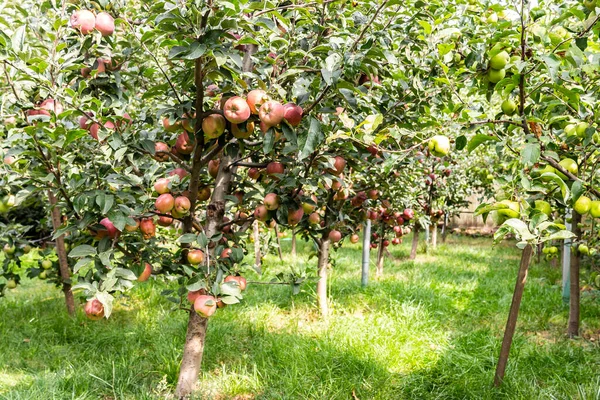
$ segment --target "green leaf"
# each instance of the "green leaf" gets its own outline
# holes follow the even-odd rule
[[[582,182],[580,181],[574,181],[571,187],[571,197],[573,202],[578,201],[579,197],[583,195],[585,191],[585,187],[584,187]]]
[[[566,184],[559,176],[554,173],[550,172],[548,172],[541,175],[541,179],[553,182],[559,186],[563,199],[564,202],[567,202],[570,196],[570,192],[569,189]]]
[[[458,149],[459,151],[465,148],[468,142],[467,137],[463,135],[459,135],[461,136],[457,137],[455,145],[457,151]]]
[[[320,122],[312,116],[310,120],[310,125],[307,138],[301,151],[299,155],[299,161],[302,161],[315,151],[315,149],[318,145],[323,139],[323,135]]]
[[[538,162],[541,154],[540,148],[539,144],[535,143],[530,143],[525,145],[521,152],[521,162],[526,166],[530,166]]]
[[[74,258],[80,257],[84,257],[97,254],[97,249],[89,245],[80,245],[71,250],[69,254],[69,257]]]
[[[476,148],[483,143],[490,141],[499,141],[498,137],[482,134],[476,134],[469,142],[467,146],[467,151],[470,153]]]
[[[263,150],[264,154],[269,154],[273,149],[275,141],[275,128],[271,127],[267,131],[264,137],[263,144]]]
[[[179,237],[177,240],[180,243],[186,243],[184,244],[194,243],[197,239],[197,235],[192,233],[188,233]]]

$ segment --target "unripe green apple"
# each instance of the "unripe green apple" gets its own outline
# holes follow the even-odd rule
[[[576,125],[576,133],[578,137],[583,138],[585,137],[585,134],[586,130],[589,126],[590,125],[586,122],[581,122]]]
[[[44,280],[47,278],[47,274],[46,271],[42,271],[39,275],[38,277],[43,280]]]
[[[519,216],[520,208],[520,204],[517,202],[509,200],[504,200],[498,203],[508,206],[508,208],[502,209],[497,210],[497,213],[501,216],[503,216],[509,218],[518,218]]]
[[[576,212],[582,215],[586,214],[590,211],[592,203],[591,199],[588,197],[583,195],[578,198],[576,202],[574,203],[573,208]]]
[[[576,128],[576,124],[570,123],[571,124],[567,124],[564,128],[564,131],[567,137],[569,137],[573,136],[577,134]]]
[[[593,201],[591,202],[590,211],[590,215],[595,218],[600,218],[600,201]]]
[[[596,5],[596,0],[583,0],[583,4],[588,10],[592,11],[595,9]]]
[[[502,102],[501,107],[503,113],[509,116],[511,116],[515,113],[517,109],[517,105],[514,101],[510,99],[507,99]]]
[[[17,284],[15,280],[11,279],[7,281],[6,287],[9,289],[15,289],[17,286]]]
[[[569,158],[562,159],[559,163],[565,170],[571,173],[576,176],[578,173],[578,167],[577,163],[573,160]],[[563,179],[567,179],[567,176],[566,176],[559,171],[556,171],[557,175],[561,177]]]
[[[15,246],[10,246],[7,242],[4,247],[3,249],[6,255],[10,256],[14,254],[16,250]]]
[[[589,250],[588,246],[584,244],[580,244],[578,247],[578,252],[582,255],[589,255]]]
[[[550,217],[552,210],[551,205],[547,202],[543,200],[535,200],[534,205],[535,203],[535,209],[536,209]]]
[[[488,80],[492,83],[497,83],[503,79],[505,78],[506,72],[504,69],[497,70],[495,69],[490,69],[488,72]]]
[[[431,153],[436,156],[442,157],[448,154],[450,150],[450,142],[448,137],[443,135],[437,135],[430,139],[428,146]]]
[[[510,60],[510,55],[505,51],[501,51],[501,52],[497,54],[490,59],[490,67],[495,70],[501,70],[505,68],[507,64]]]
[[[498,22],[498,15],[496,13],[492,13],[487,17],[486,22],[489,24],[493,24]]]
[[[49,260],[43,260],[41,264],[43,269],[47,270],[48,269],[52,268],[53,262]]]
[[[549,248],[549,253],[552,254],[557,254],[558,252],[558,248],[555,246],[553,246]]]

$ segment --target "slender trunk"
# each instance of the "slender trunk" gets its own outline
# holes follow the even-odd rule
[[[411,251],[409,259],[413,260],[416,258],[418,246],[420,226],[418,222],[415,222],[413,230],[413,234],[412,245]]]
[[[580,315],[580,276],[580,255],[576,248],[571,248],[570,283],[570,306],[569,311],[568,334],[570,338],[573,338],[579,336]],[[581,215],[575,211],[573,211],[572,220],[572,232],[577,236],[572,243],[577,244],[581,238],[581,228],[578,226],[581,221]]]
[[[64,294],[67,310],[69,315],[72,316],[75,314],[75,306],[74,297],[71,288],[71,275],[64,240],[64,234],[56,238],[56,250],[59,261],[59,268],[62,284],[62,290]],[[51,190],[48,190],[48,195],[51,208],[51,217],[54,231],[58,230],[62,224],[61,219],[61,213],[59,208],[57,199]]]
[[[297,256],[296,243],[296,231],[293,227],[292,229],[291,250],[291,254],[294,260]]]
[[[556,269],[558,268],[558,257],[553,257],[550,262],[550,264],[551,268]]]
[[[539,243],[537,246],[537,264],[540,264],[541,262],[541,256],[543,248],[543,243]]]
[[[509,313],[506,325],[500,353],[494,379],[494,386],[500,386],[503,381],[512,342],[515,331],[518,315],[530,262],[532,257],[533,247],[529,244],[523,249],[519,269]]]
[[[446,243],[447,234],[448,224],[448,217],[447,213],[444,213],[444,217],[442,229],[442,243]]]
[[[431,245],[434,250],[437,248],[437,232],[438,234],[437,224],[436,222],[432,222],[431,229]]]
[[[327,290],[328,269],[329,259],[330,241],[327,235],[324,234],[321,240],[319,247],[318,270],[319,279],[317,283],[317,296],[318,304],[322,317],[326,319],[329,315],[328,295]]]
[[[376,277],[381,277],[383,274],[384,251],[384,244],[383,246],[384,239],[382,236],[379,240],[376,269]]]
[[[262,259],[260,243],[260,234],[259,221],[254,219],[253,224],[253,233],[254,243],[255,263],[255,267],[259,274],[263,273],[261,267],[262,263]]]
[[[371,227],[371,220],[367,219],[364,230],[363,235],[362,263],[361,274],[361,287],[367,287],[368,283],[370,256],[370,249]]]
[[[277,250],[280,261],[283,261],[282,253],[280,236],[279,233],[278,224],[275,224],[274,231],[275,231],[276,239],[278,247]]]

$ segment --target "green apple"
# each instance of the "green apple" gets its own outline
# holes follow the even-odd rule
[[[569,32],[563,27],[561,26],[557,26],[559,27],[554,27],[549,33],[548,35],[550,39],[552,44],[555,46],[557,45],[569,36]]]
[[[589,250],[588,246],[584,244],[580,244],[577,249],[579,253],[583,255],[587,255],[589,254]]]
[[[3,214],[9,211],[9,207],[0,199],[0,214]]]
[[[505,51],[501,51],[501,52],[497,54],[490,59],[490,67],[495,70],[501,70],[505,68],[507,64],[510,60],[510,55]]]
[[[430,151],[434,155],[438,157],[442,157],[448,154],[450,150],[450,142],[448,137],[443,135],[437,135],[430,139],[428,146]]]
[[[590,211],[590,215],[595,218],[600,218],[600,201],[593,201],[591,202]]]
[[[578,137],[582,138],[586,137],[585,136],[586,131],[589,126],[590,125],[586,122],[581,122],[576,125],[576,133]]]
[[[552,254],[557,254],[558,252],[558,248],[555,246],[553,246],[549,248],[549,253]]]
[[[496,83],[505,78],[506,72],[504,69],[497,70],[495,69],[490,69],[488,72],[488,80],[492,83]]]
[[[503,224],[506,220],[507,219],[505,216],[501,215],[496,211],[491,211],[489,215],[489,216],[492,220],[494,224],[498,226]]]
[[[501,216],[503,216],[509,218],[517,218],[519,217],[520,207],[519,203],[514,201],[508,200],[504,200],[499,202],[499,204],[503,204],[509,207],[507,208],[497,210],[497,213]]]
[[[496,13],[492,13],[486,18],[487,23],[492,24],[497,23],[498,21],[498,15]]]
[[[592,11],[595,9],[596,5],[596,0],[583,0],[583,4],[587,9]]]
[[[569,123],[571,124],[567,124],[564,128],[564,131],[567,137],[575,136],[577,133],[577,125],[572,123]]]
[[[590,198],[582,195],[578,198],[576,202],[574,203],[573,208],[578,214],[583,215],[587,214],[591,209],[592,202]]]
[[[593,140],[596,145],[600,145],[600,133],[594,133],[593,136]]]
[[[486,178],[488,181],[492,181],[494,178],[495,177],[491,174],[488,174],[486,177]]]
[[[24,255],[25,254],[29,254],[32,249],[33,248],[29,245],[25,245],[23,248]]]
[[[559,163],[565,170],[571,173],[576,176],[578,173],[578,166],[576,162],[572,159],[568,158],[562,159]],[[559,171],[556,171],[557,175],[561,177],[563,179],[567,179],[567,177]]]
[[[3,249],[5,253],[9,256],[13,255],[14,254],[16,250],[15,246],[10,246],[7,242],[4,247]]]
[[[550,217],[552,210],[551,205],[547,202],[543,200],[535,200],[534,205],[535,203],[535,209],[536,209]]]
[[[14,195],[7,195],[4,199],[4,204],[9,207],[9,208],[14,206],[16,203],[16,199]]]
[[[44,280],[47,278],[47,274],[46,271],[42,271],[39,275],[38,277],[43,280]]]
[[[503,113],[509,116],[511,116],[515,113],[517,109],[517,105],[514,101],[510,99],[507,99],[502,102],[501,107]]]
[[[17,286],[17,284],[15,280],[11,279],[7,281],[6,287],[9,289],[15,289]]]
[[[48,269],[52,268],[53,262],[49,260],[43,260],[41,264],[43,269],[47,270]]]

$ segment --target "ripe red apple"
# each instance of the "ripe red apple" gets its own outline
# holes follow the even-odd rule
[[[125,226],[125,230],[128,232],[134,232],[138,230],[140,225],[140,221],[136,219],[134,219],[135,223],[132,225],[127,225]]]
[[[274,126],[279,125],[282,121],[284,117],[284,107],[280,103],[276,101],[271,100],[266,102],[260,107],[259,112],[259,119],[263,122],[268,126]]]
[[[159,226],[166,227],[171,226],[173,222],[173,218],[170,216],[166,215],[163,215],[159,216],[157,223]]]
[[[101,225],[105,227],[109,237],[112,239],[116,238],[120,233],[120,232],[108,218],[105,218],[100,221]]]
[[[95,24],[95,28],[104,36],[110,36],[114,32],[115,28],[114,20],[112,16],[105,12],[100,12],[96,17]]]
[[[138,280],[140,282],[144,282],[148,280],[152,273],[152,267],[149,263],[145,263],[145,267],[142,273],[139,275]]]
[[[342,238],[342,233],[336,230],[331,230],[328,235],[329,240],[335,243],[339,242]]]
[[[162,194],[169,193],[170,189],[169,188],[169,183],[170,183],[169,179],[165,178],[160,178],[154,183],[154,188],[156,192],[162,195]]]
[[[211,194],[211,190],[210,187],[206,186],[203,186],[199,188],[197,198],[198,201],[205,201],[209,199],[210,199]]]
[[[350,238],[350,242],[354,244],[358,243],[359,239],[359,235],[357,234],[352,234]]]
[[[204,252],[201,250],[197,249],[193,249],[188,252],[187,257],[188,262],[193,265],[197,265],[203,263],[204,261]]]
[[[334,201],[339,201],[346,200],[348,196],[345,190],[340,190],[336,192],[333,198]]]
[[[276,162],[271,162],[266,166],[266,171],[268,175],[273,176],[276,174],[283,174],[285,170],[284,166],[282,163]]]
[[[334,164],[334,168],[329,170],[329,172],[333,173],[335,175],[340,175],[343,171],[347,163],[345,159],[343,157],[339,156],[335,156]]]
[[[267,210],[276,210],[279,206],[280,205],[279,201],[279,197],[277,194],[273,193],[269,193],[264,197],[263,204],[266,206]]]
[[[268,101],[268,96],[266,92],[262,90],[256,89],[248,93],[246,101],[250,109],[252,114],[259,114],[259,109],[264,102]]]
[[[367,151],[374,157],[378,155],[379,152],[378,148],[374,145],[369,145],[371,146],[367,147]]]
[[[266,134],[267,132],[271,127],[264,122],[265,121],[260,121],[259,126],[260,129],[262,133]]]
[[[150,218],[145,218],[147,219],[142,219],[140,223],[140,229],[145,239],[148,239],[155,236],[156,231],[156,227],[152,219]]]
[[[213,315],[216,311],[217,307],[216,303],[216,299],[212,296],[208,295],[198,295],[194,302],[194,308],[197,313],[203,317],[207,318]]]
[[[182,124],[181,121],[176,121],[175,123],[171,124],[168,117],[164,117],[162,122],[164,127],[165,131],[170,132],[174,132],[182,128]]]
[[[181,154],[188,155],[192,153],[194,149],[194,142],[191,141],[187,132],[185,131],[182,133],[177,137],[175,147],[177,151]]]
[[[217,90],[220,88],[215,84],[210,84],[205,88],[206,92],[206,95],[209,97],[215,97],[217,94]]]
[[[402,227],[397,225],[393,227],[394,232],[397,234],[402,232]]]
[[[227,248],[223,249],[220,255],[220,258],[229,258],[232,253],[232,252],[231,248]]]
[[[199,289],[201,290],[193,291],[189,291],[187,295],[187,298],[189,302],[193,304],[197,298],[201,295],[206,295],[207,293],[205,289]]]
[[[61,114],[64,110],[64,108],[60,102],[55,100],[51,98],[49,98],[40,103],[39,108],[42,110],[49,111],[54,113],[57,115]],[[46,115],[51,115],[48,113],[46,113]]]
[[[202,130],[207,138],[211,139],[215,139],[222,135],[225,131],[226,123],[225,118],[219,114],[211,114],[202,120]]]
[[[174,207],[175,201],[174,197],[170,194],[166,193],[164,194],[159,195],[155,202],[155,208],[161,213],[165,214],[171,211]]]
[[[398,238],[393,238],[392,240],[392,244],[395,245],[401,244],[400,243],[400,239]]]
[[[179,176],[180,180],[183,180],[188,174],[188,172],[182,168],[176,168],[168,173],[169,176],[175,176],[175,175]]]
[[[247,280],[243,277],[239,276],[235,276],[229,275],[224,280],[225,283],[230,282],[236,282],[242,292],[245,290],[247,286]]]
[[[178,196],[175,200],[174,205],[174,209],[178,214],[182,214],[184,215],[188,213],[191,207],[191,203],[189,199],[187,197],[183,196]]]
[[[215,160],[210,160],[208,164],[208,171],[211,177],[216,178],[218,174],[220,164],[220,160],[218,159],[213,159]]]
[[[314,212],[309,215],[308,220],[310,224],[316,225],[320,224],[321,220],[321,218],[319,214],[315,212]]]
[[[411,209],[408,208],[403,211],[403,215],[405,220],[410,220],[414,218],[414,211]]]
[[[98,133],[100,129],[100,124],[96,123],[94,123],[90,126],[89,130],[90,134],[94,139],[98,140]],[[115,124],[110,121],[106,121],[102,126],[106,129],[111,129],[111,130],[115,128]]]
[[[8,165],[12,165],[17,160],[12,156],[5,156],[3,160],[4,164]]]
[[[104,317],[104,307],[102,303],[97,299],[93,299],[88,301],[87,301],[84,307],[84,311],[88,319],[93,320],[98,320]]]
[[[166,143],[162,142],[156,142],[155,145],[155,152],[154,159],[158,161],[163,162],[168,161],[170,157],[169,157],[168,153],[170,152],[170,148],[169,147]]]
[[[263,222],[267,221],[268,217],[269,217],[269,213],[267,209],[264,205],[261,205],[257,206],[254,212],[254,217],[258,220]]]
[[[304,211],[302,207],[298,208],[294,210],[292,209],[288,209],[288,223],[290,226],[294,226],[298,224],[302,219],[304,215]]]
[[[84,35],[88,34],[92,32],[95,26],[96,19],[94,15],[91,11],[85,10],[77,10],[71,15],[70,19],[70,23],[72,27],[79,30]]]
[[[390,243],[389,240],[385,239],[383,242],[383,246],[386,247],[388,247]]]
[[[250,137],[254,132],[255,126],[254,122],[250,121],[251,122],[246,122],[246,124],[232,124],[231,127],[231,132],[235,138],[241,139],[245,139]]]
[[[396,219],[396,223],[399,225],[403,225],[404,223],[405,222],[403,217],[402,216],[398,216]]]
[[[284,118],[290,125],[295,127],[299,125],[302,119],[303,109],[299,106],[294,103],[286,103],[284,106]]]
[[[372,200],[376,200],[379,196],[379,194],[378,190],[374,189],[372,189],[368,191],[368,198]]]
[[[379,218],[379,214],[375,211],[369,211],[368,218],[369,219],[373,221],[378,219]]]
[[[258,177],[259,179],[261,173],[259,169],[255,168],[250,168],[248,171],[248,177],[254,180],[258,180]]]
[[[225,103],[223,109],[225,118],[233,124],[240,124],[248,120],[251,114],[250,108],[247,102],[242,98],[238,96],[235,96],[228,99]]]

